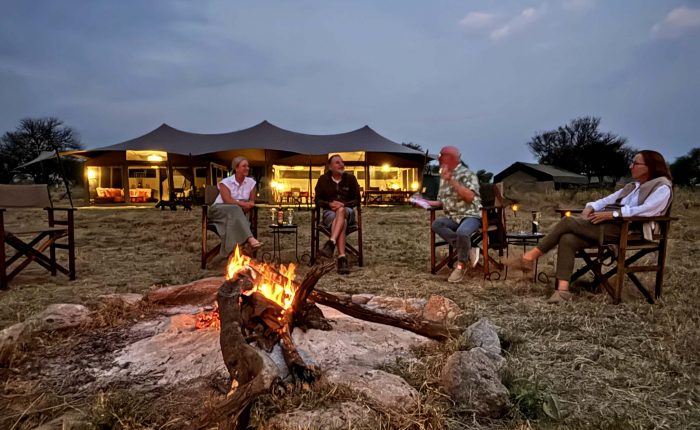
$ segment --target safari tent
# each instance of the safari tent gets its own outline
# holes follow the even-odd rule
[[[422,168],[426,162],[426,154],[387,139],[368,126],[347,133],[324,135],[305,134],[284,129],[265,121],[249,128],[222,134],[201,134],[179,130],[165,124],[146,134],[114,145],[79,151],[71,151],[70,155],[85,158],[85,184],[93,203],[170,200],[179,192],[185,195],[202,196],[205,185],[215,184],[226,175],[232,158],[241,154],[249,159],[252,169],[251,175],[258,179],[260,197],[265,200],[278,202],[301,196],[310,200],[316,180],[323,173],[328,155],[341,154],[346,162],[346,169],[355,175],[364,190],[410,191],[418,189],[421,182]]]

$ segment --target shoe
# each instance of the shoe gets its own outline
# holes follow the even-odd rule
[[[320,254],[325,257],[330,258],[333,256],[335,249],[335,245],[331,240],[327,240],[319,251]]]
[[[546,302],[550,304],[556,304],[564,302],[573,300],[574,294],[569,291],[564,291],[556,290],[552,295]]]
[[[520,255],[515,255],[504,259],[503,264],[509,268],[517,270],[521,270],[522,272],[527,273],[533,271],[534,267],[535,260],[526,260]]]
[[[349,274],[350,272],[347,259],[345,256],[342,256],[338,258],[337,263],[337,273],[343,275]]]
[[[452,283],[456,283],[460,282],[463,278],[464,277],[465,267],[460,267],[460,265],[457,265],[448,278],[448,282]]]
[[[471,247],[469,251],[468,258],[471,268],[475,268],[478,264],[481,252],[481,250],[477,247]]]

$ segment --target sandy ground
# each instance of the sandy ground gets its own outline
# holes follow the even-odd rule
[[[673,213],[681,219],[674,223],[663,296],[657,304],[649,306],[637,292],[629,288],[620,306],[607,305],[607,296],[580,291],[575,302],[556,307],[544,303],[554,286],[511,274],[504,280],[485,281],[478,267],[461,284],[447,284],[448,268],[434,276],[429,272],[428,219],[425,211],[409,207],[369,208],[363,210],[365,267],[353,265],[350,276],[328,275],[320,281],[317,288],[354,293],[367,292],[404,297],[427,297],[436,293],[453,299],[465,312],[460,322],[465,325],[485,316],[497,324],[508,352],[507,378],[516,403],[513,413],[498,422],[477,423],[466,413],[442,406],[430,407],[440,400],[432,394],[436,375],[429,367],[405,367],[406,379],[418,386],[426,405],[407,428],[458,428],[479,426],[511,428],[530,425],[539,428],[690,428],[700,424],[700,375],[700,292],[697,287],[700,228],[700,200],[697,193],[677,192]],[[61,276],[52,279],[41,267],[28,268],[13,281],[9,290],[0,293],[0,328],[18,322],[51,303],[81,303],[94,307],[98,294],[136,292],[222,274],[224,261],[218,261],[201,271],[199,264],[201,210],[166,212],[149,207],[85,208],[76,213],[76,232],[78,280],[71,282]],[[523,197],[519,216],[507,215],[511,231],[529,228],[529,210],[541,210],[545,230],[556,221],[555,206],[582,203],[602,193],[562,193]],[[301,211],[295,215],[299,225],[299,252],[308,252],[310,240],[310,213]],[[6,216],[13,225],[30,223],[45,216],[39,212],[19,212]],[[558,418],[543,415],[530,403],[544,400],[556,399]],[[259,239],[265,242],[263,251],[271,251],[272,239],[264,212],[261,216]],[[294,260],[293,240],[283,237],[283,261]],[[540,271],[552,276],[554,255],[540,261]],[[171,417],[148,420],[143,426],[163,426]],[[444,360],[439,351],[426,355],[426,364]],[[35,412],[28,397],[26,417],[50,411]],[[3,370],[6,385],[18,376]],[[82,405],[95,408],[96,400]],[[301,276],[307,268],[300,266]]]

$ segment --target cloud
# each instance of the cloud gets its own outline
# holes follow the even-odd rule
[[[651,30],[652,36],[657,38],[668,39],[678,38],[683,35],[700,29],[700,9],[693,9],[685,7],[679,7],[670,11],[666,17],[660,22],[654,25]]]
[[[526,8],[518,15],[514,17],[504,24],[490,32],[489,36],[492,40],[496,41],[504,39],[515,33],[518,33],[526,29],[539,19],[544,13],[544,5],[537,9],[533,8]]]
[[[561,7],[565,10],[576,12],[583,12],[594,8],[595,4],[595,0],[564,0]]]
[[[496,19],[495,14],[487,12],[471,12],[465,16],[459,23],[462,27],[468,30],[478,31],[483,30],[487,30],[491,29],[495,25]]]

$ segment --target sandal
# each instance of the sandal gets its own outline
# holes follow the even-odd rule
[[[528,260],[524,259],[522,255],[520,255],[507,257],[502,263],[509,268],[513,269],[520,270],[525,273],[531,272],[534,268],[535,260]]]

